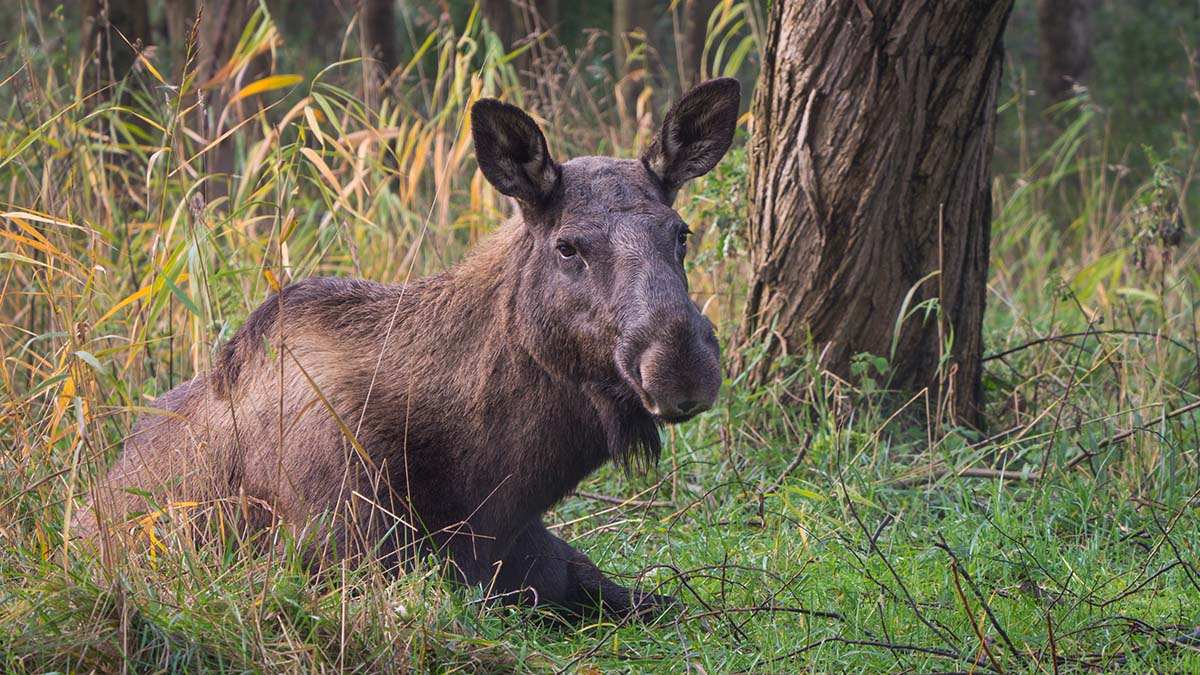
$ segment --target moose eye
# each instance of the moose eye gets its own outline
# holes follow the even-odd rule
[[[691,230],[685,227],[679,233],[677,237],[678,244],[685,246],[687,245],[690,234],[692,234]]]
[[[561,241],[557,243],[556,249],[561,256],[565,259],[573,257],[577,254],[576,248],[565,242]]]

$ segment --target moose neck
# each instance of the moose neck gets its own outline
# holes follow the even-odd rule
[[[544,430],[545,436],[570,447],[545,449],[574,457],[591,455],[586,446],[598,445],[602,459],[611,458],[627,468],[647,468],[657,460],[661,446],[657,424],[632,393],[624,390],[616,380],[592,379],[576,371],[577,355],[561,335],[552,334],[545,322],[531,315],[527,302],[523,307],[521,294],[531,282],[523,276],[523,262],[531,258],[536,241],[520,221],[510,220],[453,270],[426,280],[419,316],[410,317],[411,330],[428,336],[429,348],[445,354],[446,376],[460,385],[453,390],[462,393],[465,414],[486,413],[481,419],[497,416],[509,419],[535,419],[531,427]],[[485,429],[484,433],[495,439],[495,430]]]

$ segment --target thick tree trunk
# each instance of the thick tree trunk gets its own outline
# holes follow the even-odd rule
[[[1075,84],[1082,83],[1092,64],[1090,21],[1090,13],[1096,0],[1038,0],[1038,16],[1043,86],[1048,96],[1055,101],[1061,101],[1071,97]]]
[[[1013,0],[932,3],[880,0],[874,2],[778,0],[772,3],[761,79],[754,102],[754,126],[750,149],[751,202],[748,235],[753,275],[743,322],[742,342],[768,341],[769,356],[754,367],[749,379],[761,383],[768,378],[770,357],[804,349],[810,335],[832,370],[849,376],[852,356],[865,352],[890,358],[893,389],[931,388],[943,409],[962,423],[981,423],[981,337],[987,275],[991,208],[990,175],[997,93],[1002,67],[1001,38]],[[928,300],[941,307],[940,314],[914,310]]]
[[[196,65],[201,83],[209,81],[233,54],[244,29],[251,16],[258,7],[257,0],[187,0],[195,6],[199,6],[202,10],[199,28]]]

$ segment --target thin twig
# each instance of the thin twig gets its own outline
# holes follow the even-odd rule
[[[953,475],[957,478],[978,478],[1017,481],[1039,481],[1045,477],[1042,471],[1020,471],[993,469],[984,467],[966,467],[955,470],[943,466],[926,474],[895,481],[892,486],[901,489],[907,488]],[[1098,441],[1094,450],[1101,450],[1111,445],[1122,442],[1143,430],[1141,427],[1135,427]],[[1190,412],[1200,409],[1200,399],[1168,413],[1157,419],[1164,421],[1175,418]],[[1072,469],[1096,453],[1082,448],[1075,456],[1065,462],[1064,468]]]
[[[803,461],[806,457],[811,447],[812,432],[808,430],[794,458],[769,487],[764,487],[759,491],[763,494],[768,494],[777,491],[782,485],[784,481]]]
[[[1002,639],[1012,655],[1019,657],[1023,654],[1015,645],[995,615],[985,597],[943,536],[939,533],[937,546],[947,553],[950,558],[955,574],[961,574],[966,581],[968,586],[980,602],[990,622]],[[959,583],[956,575],[955,584]]]
[[[745,613],[755,614],[760,613],[789,613],[845,621],[844,617],[838,612],[815,610],[794,607],[778,606],[771,606],[740,607],[717,609],[688,615],[681,617],[681,621],[701,620],[708,617],[726,614]]]
[[[987,640],[976,620],[968,600],[963,592],[960,580],[959,568],[952,558],[951,564],[952,578],[956,592],[962,604],[965,613],[978,640],[984,654],[995,669],[1003,674],[1003,669],[987,644]]]
[[[847,638],[840,636],[833,636],[820,639],[784,654],[771,658],[770,662],[792,659],[806,652],[829,643],[837,643],[855,646],[866,646],[883,648],[893,651],[911,652],[927,654],[963,661],[977,667],[971,672],[978,673],[993,673],[997,672],[957,653],[948,649],[909,644],[896,643],[874,640],[860,640]]]
[[[1058,408],[1042,460],[1039,472],[1039,478],[1047,473],[1055,439],[1060,428],[1062,415],[1070,397],[1073,387],[1078,379],[1077,372],[1083,356],[1086,343],[1089,336],[1094,334],[1095,321],[1088,319],[1087,331],[1083,337],[1083,343],[1077,351],[1070,371],[1066,388],[1059,402]],[[1082,313],[1086,315],[1079,301],[1071,291],[1070,296]]]
[[[868,539],[870,553],[876,554],[885,567],[889,571],[904,599],[916,618],[923,624],[949,647],[953,648],[957,639],[952,639],[925,617],[900,576],[890,561],[879,547],[875,541]],[[859,514],[846,488],[843,480],[841,485],[846,504],[852,517],[859,527],[863,534],[870,538],[871,534]]]
[[[1058,675],[1059,672],[1058,667],[1059,657],[1057,651],[1057,644],[1050,612],[1048,610],[1045,616],[1048,635],[1049,647],[1051,654],[1051,662],[1053,670],[1053,675]]]
[[[1070,339],[1081,337],[1105,335],[1118,335],[1134,337],[1150,337],[1166,340],[1196,356],[1196,352],[1192,347],[1181,341],[1162,334],[1149,331],[1118,329],[1111,329],[1107,330],[1095,330],[1088,332],[1074,332],[1038,338],[1014,347],[983,357],[982,362],[1000,359],[1017,352],[1050,342],[1064,342]]]
[[[1135,427],[1119,433],[1109,438],[1103,439],[1097,444],[1096,449],[1102,449],[1108,446],[1125,440],[1142,430],[1140,427]],[[1200,399],[1170,412],[1159,418],[1163,421],[1174,418],[1200,408]],[[1066,468],[1073,468],[1080,463],[1089,457],[1092,454],[1085,451],[1082,451],[1065,464]]]
[[[677,505],[671,501],[647,500],[638,500],[582,491],[576,491],[574,494],[580,497],[621,506],[649,508],[673,508]]]

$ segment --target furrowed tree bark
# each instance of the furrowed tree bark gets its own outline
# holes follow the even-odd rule
[[[1038,0],[1038,17],[1043,86],[1048,96],[1055,101],[1061,101],[1070,97],[1076,84],[1082,83],[1092,64],[1090,16],[1095,0]]]
[[[763,70],[754,101],[754,125],[749,151],[751,200],[748,238],[752,275],[741,332],[742,345],[767,342],[767,357],[752,364],[741,358],[751,383],[767,382],[775,357],[804,350],[810,336],[831,370],[849,377],[852,356],[865,352],[890,358],[892,388],[913,390],[930,387],[945,411],[964,424],[981,425],[981,355],[991,213],[990,175],[997,93],[1002,69],[1002,36],[1013,0],[979,0],[931,3],[899,0],[779,0],[771,4]],[[913,311],[928,300],[938,303],[941,315]]]

